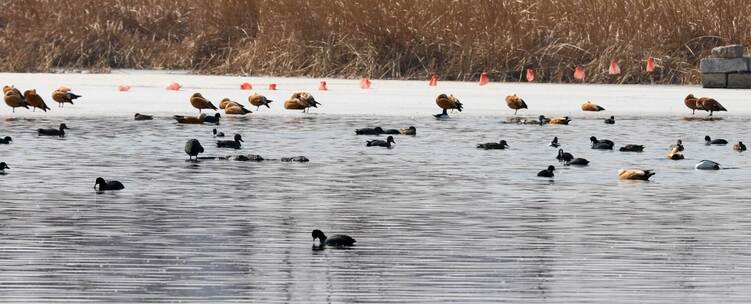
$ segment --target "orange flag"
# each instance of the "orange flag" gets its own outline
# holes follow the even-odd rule
[[[614,59],[610,61],[609,74],[612,75],[617,75],[621,74],[621,71],[617,63],[617,61],[618,60]]]
[[[535,70],[531,68],[528,68],[526,71],[526,78],[528,82],[533,82],[535,78]]]
[[[252,85],[250,83],[246,82],[245,82],[240,85],[241,90],[250,90],[252,89]]]
[[[487,85],[489,82],[488,74],[486,72],[482,72],[480,76],[479,85],[482,86]]]
[[[363,77],[360,82],[360,85],[361,89],[369,89],[371,85],[371,81],[367,78],[369,77]]]
[[[575,79],[583,81],[585,78],[585,70],[580,66],[576,66],[573,76]]]
[[[433,74],[431,77],[431,78],[429,82],[429,86],[437,86],[437,83],[438,79],[436,74]]]
[[[654,71],[655,67],[655,65],[654,58],[650,56],[647,60],[646,67],[647,72],[651,73],[652,72]]]

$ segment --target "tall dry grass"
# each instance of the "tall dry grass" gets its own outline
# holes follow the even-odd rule
[[[654,81],[660,83],[696,83],[701,79],[695,68],[700,58],[709,54],[711,48],[721,44],[751,42],[751,6],[742,0],[539,0],[521,1],[465,0],[326,0],[306,1],[284,0],[76,0],[5,0],[0,15],[0,68],[4,71],[47,71],[59,69],[84,69],[105,70],[115,68],[184,69],[205,73],[334,77],[358,77],[365,74],[375,78],[423,79],[433,72],[445,79],[472,80],[484,69],[494,80],[521,81],[524,68],[533,67],[541,81],[570,82],[575,65],[585,66],[588,82],[640,83]],[[610,59],[618,59],[623,73],[617,77],[606,75]],[[655,57],[658,67],[652,75],[643,71],[647,56]]]

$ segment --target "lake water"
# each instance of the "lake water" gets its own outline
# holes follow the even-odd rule
[[[616,125],[605,125],[597,114],[574,118],[570,126],[533,126],[502,124],[502,117],[459,113],[441,122],[429,116],[337,115],[312,113],[286,116],[260,114],[223,120],[219,131],[242,134],[245,142],[241,150],[216,149],[209,125],[178,125],[167,116],[151,121],[133,121],[131,115],[37,117],[0,121],[0,136],[12,135],[14,143],[0,146],[0,159],[11,167],[0,179],[0,297],[3,302],[95,302],[424,303],[706,303],[751,302],[751,198],[748,154],[732,151],[732,144],[744,138],[751,127],[748,117],[727,115],[720,121],[683,121],[683,115],[617,116]],[[206,146],[205,157],[257,153],[267,158],[306,155],[309,163],[247,162],[220,160],[188,162],[182,146],[189,138],[196,138]],[[365,147],[365,141],[376,137],[354,135],[354,128],[373,126],[396,128],[416,125],[418,136],[397,136],[394,149]],[[346,233],[358,239],[355,248],[312,251],[311,230],[318,228],[329,234]],[[555,160],[556,150],[546,144],[557,135],[565,150],[591,161],[589,168],[564,167]],[[592,135],[616,141],[616,147],[630,143],[647,145],[644,153],[590,150],[588,137]],[[621,168],[655,169],[657,173],[650,182],[618,182],[616,172]],[[127,189],[98,195],[93,188],[95,177],[121,180]],[[37,137],[36,128],[55,127],[62,121],[71,127],[65,139]],[[680,137],[684,140],[686,160],[666,160],[667,147]],[[512,148],[504,151],[477,150],[475,144],[506,139]],[[692,169],[701,159],[713,159],[728,169],[710,172]],[[703,135],[728,139],[730,146],[704,146]],[[551,164],[559,168],[554,179],[536,178],[536,173]]]

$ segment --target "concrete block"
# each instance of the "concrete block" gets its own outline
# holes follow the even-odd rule
[[[702,75],[702,82],[704,88],[725,88],[727,85],[727,74],[723,73],[707,73]]]
[[[738,89],[751,89],[751,73],[731,73],[727,75],[727,88]]]
[[[748,61],[744,58],[727,59],[721,58],[705,58],[700,61],[699,70],[703,73],[726,73],[741,72],[745,72],[749,71],[748,65]]]
[[[716,47],[711,50],[712,57],[719,58],[739,58],[743,56],[744,52],[744,46],[740,44],[731,45]]]

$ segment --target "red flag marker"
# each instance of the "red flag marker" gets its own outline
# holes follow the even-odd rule
[[[243,82],[240,86],[240,89],[243,90],[250,90],[252,89],[252,85],[251,84],[247,82]]]
[[[646,71],[650,73],[654,72],[655,66],[654,58],[650,56],[651,57],[648,57],[646,65]]]
[[[621,71],[617,63],[617,61],[618,60],[614,59],[610,61],[609,74],[612,75],[617,75],[621,74]]]
[[[436,74],[433,74],[431,77],[430,81],[429,82],[429,86],[437,86],[437,84],[438,78]]]
[[[479,85],[482,86],[487,85],[489,82],[489,78],[487,73],[486,72],[482,72],[480,76]]]
[[[585,70],[580,66],[576,66],[575,71],[573,75],[574,78],[581,81],[584,81],[585,77]]]
[[[371,81],[367,78],[369,77],[363,77],[360,82],[360,85],[361,89],[369,89],[371,85]]]
[[[270,83],[268,86],[268,90],[277,90],[277,84],[273,83]]]
[[[118,91],[123,92],[129,91],[131,87],[128,85],[119,85],[118,87]]]
[[[173,82],[169,84],[166,89],[169,90],[176,91],[180,90],[182,86],[178,83],[177,82]]]
[[[535,70],[531,68],[528,68],[526,71],[526,78],[528,82],[533,82],[535,78]]]
[[[327,91],[328,89],[326,81],[321,81],[319,85],[319,88],[318,89],[322,91]]]

